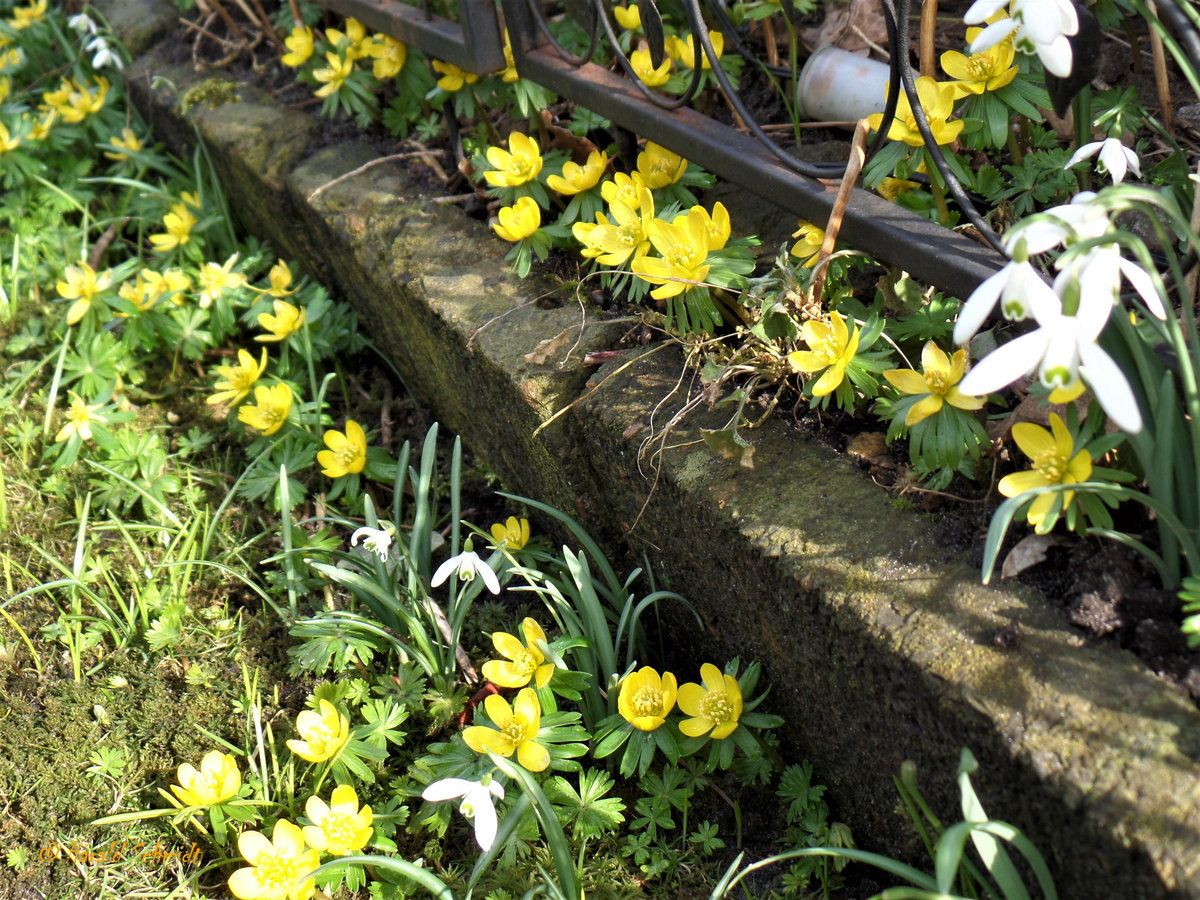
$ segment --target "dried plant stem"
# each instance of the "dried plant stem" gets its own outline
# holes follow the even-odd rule
[[[219,0],[199,0],[198,4],[202,9],[206,9],[217,14],[238,38],[245,40],[246,36],[240,27]]]
[[[260,0],[251,0],[253,7],[257,12],[265,34],[271,42],[281,49],[286,49],[282,39],[276,34],[275,29],[270,17],[266,12]]]
[[[1175,130],[1175,112],[1171,96],[1163,43],[1160,33],[1154,27],[1149,30],[1155,80],[1163,125],[1167,132],[1173,135]],[[1147,7],[1151,14],[1157,18],[1157,12],[1154,0],[1147,0]]]
[[[850,156],[845,173],[839,186],[825,231],[825,238],[818,253],[811,286],[811,297],[819,300],[822,296],[826,267],[821,265],[822,261],[832,254],[843,219],[846,207],[865,161],[866,138],[870,130],[867,119],[863,118],[857,123],[852,140]]]
[[[938,0],[923,0],[920,23],[919,51],[921,76],[936,78],[937,71],[936,50],[936,37]]]
[[[762,20],[763,35],[768,64],[775,66],[779,65],[779,59],[778,48],[774,28],[771,16]]]
[[[323,184],[308,195],[306,199],[309,203],[326,190],[339,184],[380,164],[409,158],[429,156],[431,152],[426,150],[389,155],[370,161]]]
[[[455,645],[455,659],[463,673],[466,681],[472,684],[479,681],[479,676],[469,656],[460,643]],[[452,626],[441,607],[433,599],[427,599],[427,604],[443,636],[448,643],[453,640]]]
[[[193,30],[197,32],[197,41],[201,35],[207,37],[219,46],[224,47],[228,45],[226,41],[209,30],[206,26],[210,24],[215,20],[215,16],[210,15],[205,21],[204,25],[191,21],[181,17],[179,21],[186,28]],[[195,58],[196,54],[194,51],[193,55]]]
[[[92,268],[98,270],[105,253],[116,237],[121,228],[129,221],[127,216],[110,224],[99,240],[94,244],[88,262]]]

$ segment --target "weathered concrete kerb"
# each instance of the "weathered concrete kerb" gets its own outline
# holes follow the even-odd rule
[[[554,286],[503,274],[504,247],[484,226],[434,202],[399,163],[385,163],[331,184],[380,155],[361,144],[312,149],[316,130],[309,116],[273,106],[257,92],[237,85],[195,88],[197,76],[150,51],[127,72],[130,91],[161,137],[178,145],[194,139],[175,92],[150,89],[153,75],[164,75],[194,100],[188,114],[203,134],[238,212],[255,231],[352,301],[413,392],[489,461],[512,489],[574,511],[601,535],[619,536],[696,605],[705,627],[681,616],[667,620],[675,643],[696,662],[736,654],[761,660],[773,689],[768,704],[788,720],[783,733],[789,753],[811,758],[863,847],[890,852],[909,843],[890,778],[904,760],[913,759],[945,818],[955,820],[953,777],[960,747],[969,746],[982,763],[976,786],[991,816],[1018,824],[1047,855],[1063,896],[1083,898],[1200,897],[1200,716],[1184,696],[1160,683],[1129,653],[1083,644],[1042,601],[1017,591],[982,588],[976,571],[936,546],[923,519],[894,509],[887,496],[848,464],[772,422],[756,433],[753,471],[715,457],[700,440],[700,427],[717,427],[702,414],[685,420],[663,441],[660,428],[682,404],[679,357],[668,350],[635,349],[597,371],[579,364],[586,351],[614,346],[625,327],[585,314],[571,299],[549,310],[535,302]],[[1014,646],[998,646],[989,636],[1014,621],[1021,626]],[[535,437],[533,433],[548,417],[576,399],[576,407]],[[560,345],[543,363],[535,351]]]

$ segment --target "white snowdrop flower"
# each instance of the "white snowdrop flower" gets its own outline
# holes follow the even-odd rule
[[[444,583],[455,572],[461,581],[471,581],[478,575],[492,594],[499,594],[500,586],[497,576],[490,566],[479,557],[471,548],[468,541],[464,552],[447,560],[440,565],[431,580],[431,587],[437,587]]]
[[[1078,304],[1075,314],[1065,314],[1061,302],[1033,311],[1039,327],[1033,331],[1009,341],[984,357],[961,381],[959,387],[964,394],[983,397],[1038,369],[1039,381],[1050,390],[1070,389],[1082,377],[1103,409],[1119,428],[1135,434],[1142,429],[1142,419],[1132,390],[1121,368],[1096,342],[1113,308],[1111,297],[1099,292],[1081,292],[1076,269],[1069,266],[1055,281],[1056,296],[1068,295]]]
[[[1112,230],[1107,206],[1097,194],[1091,191],[1078,193],[1068,204],[1053,207],[1020,222],[1005,237],[1005,245],[1011,254],[1015,246],[1022,240],[1029,255],[1040,254],[1052,249],[1102,237]]]
[[[490,850],[495,840],[498,828],[498,821],[493,799],[503,799],[505,795],[503,787],[488,775],[479,782],[458,778],[446,778],[430,784],[422,793],[422,798],[433,803],[463,797],[459,810],[468,820],[473,820],[476,841],[485,853]]]
[[[1021,26],[1015,37],[1014,47],[1023,52],[1036,54],[1047,71],[1061,78],[1069,76],[1072,70],[1073,56],[1069,37],[1075,35],[1079,28],[1078,14],[1070,0],[1013,0],[1009,13]]]
[[[94,68],[100,69],[110,66],[119,70],[123,69],[123,62],[120,57],[109,45],[103,37],[96,37],[86,45],[85,51],[90,52],[95,51],[92,62]]]
[[[1140,177],[1140,162],[1137,154],[1116,138],[1110,137],[1102,141],[1088,143],[1078,148],[1063,168],[1069,169],[1085,159],[1098,155],[1099,169],[1111,176],[1114,183],[1122,182],[1128,170],[1132,171],[1136,177]]]
[[[97,28],[95,24],[88,15],[81,13],[70,17],[68,20],[68,26],[80,34],[96,34]]]
[[[1063,271],[1069,267],[1074,271],[1082,292],[1086,294],[1094,293],[1110,297],[1115,302],[1119,297],[1122,275],[1131,284],[1152,314],[1161,319],[1166,319],[1166,310],[1149,274],[1138,265],[1122,257],[1116,245],[1093,247],[1083,254],[1066,260],[1066,254],[1056,262],[1056,267]]]
[[[393,538],[392,530],[388,527],[377,529],[363,526],[353,532],[350,542],[352,547],[356,546],[361,538],[366,548],[377,555],[382,560],[386,560]]]
[[[1002,41],[1015,32],[1014,47],[1024,53],[1038,55],[1046,70],[1060,77],[1067,77],[1072,69],[1073,56],[1069,38],[1078,32],[1079,25],[1077,13],[1070,0],[1011,0],[1011,3],[1000,0],[976,0],[964,15],[963,22],[968,25],[980,25],[1005,7],[1009,6],[1009,16],[987,25],[971,44],[970,53],[975,54],[983,52]]]
[[[999,303],[1002,316],[1011,321],[1020,321],[1032,314],[1038,305],[1053,307],[1059,305],[1058,297],[1028,260],[1027,256],[1018,249],[1016,255],[1022,258],[1010,262],[998,272],[983,281],[972,293],[960,311],[953,334],[954,343],[965,344],[972,338]]]
[[[1009,0],[976,0],[963,16],[964,23],[970,25],[977,25],[985,22],[988,18],[1008,5]]]
[[[985,24],[991,16],[1008,6],[1009,0],[976,0],[963,16],[963,20],[966,25],[986,25],[970,46],[970,54],[976,54],[984,52],[1008,37],[1020,24],[1014,19],[1007,16],[993,23]]]

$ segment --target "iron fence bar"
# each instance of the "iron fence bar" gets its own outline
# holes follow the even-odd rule
[[[371,29],[391,36],[403,42],[417,47],[430,56],[451,63],[468,72],[484,75],[506,68],[503,45],[495,4],[490,0],[458,0],[461,23],[430,14],[415,6],[396,0],[322,0],[323,6],[342,15],[355,18]]]

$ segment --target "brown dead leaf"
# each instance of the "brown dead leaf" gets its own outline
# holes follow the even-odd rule
[[[817,28],[805,29],[802,39],[810,52],[829,45],[862,55],[869,55],[872,45],[886,46],[888,42],[886,25],[880,4],[874,0],[852,0],[849,4],[828,5],[824,21]]]
[[[1006,557],[1002,567],[1001,578],[1006,579],[1013,577],[1030,568],[1045,562],[1048,549],[1055,546],[1062,546],[1071,543],[1068,538],[1056,535],[1042,535],[1034,534],[1026,537],[1016,544]]]
[[[553,337],[539,342],[533,351],[523,356],[524,361],[532,365],[545,365],[548,359],[556,354],[569,344],[570,338],[569,330],[565,329]]]
[[[582,165],[586,162],[591,153],[598,150],[595,144],[591,141],[555,124],[553,115],[547,110],[542,110],[542,117],[547,133],[550,137],[550,141],[541,148],[543,153],[558,149],[568,152],[571,156],[572,160]]]
[[[853,458],[866,462],[877,467],[891,469],[896,465],[890,454],[886,442],[885,434],[881,432],[865,432],[852,437],[846,446],[847,454]]]

